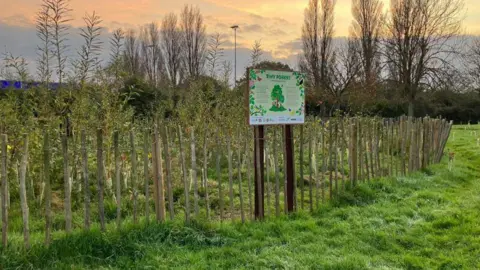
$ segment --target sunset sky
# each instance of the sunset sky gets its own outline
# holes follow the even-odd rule
[[[265,59],[271,59],[282,60],[293,65],[301,46],[299,41],[304,10],[309,0],[161,0],[71,0],[70,6],[73,10],[72,14],[74,27],[82,27],[82,15],[95,11],[102,17],[104,26],[108,32],[116,28],[134,28],[153,21],[160,22],[164,15],[170,12],[179,13],[184,4],[192,4],[198,6],[205,18],[208,33],[219,32],[225,35],[225,43],[227,58],[231,53],[230,49],[233,42],[233,32],[228,28],[233,24],[237,24],[241,27],[238,31],[239,63],[239,68],[246,64],[248,52],[255,40],[261,40],[265,53]],[[40,0],[2,0],[0,19],[0,49],[4,47],[16,54],[22,54],[28,59],[35,56],[35,45],[37,41],[33,24],[36,12],[41,2]],[[351,22],[351,0],[337,0],[335,12],[335,34],[340,37],[348,35],[348,29]],[[464,30],[465,34],[480,34],[480,5],[477,0],[465,0],[465,17]],[[78,37],[73,37],[70,42],[75,43]],[[389,0],[384,0],[386,10]],[[79,35],[74,30],[72,35]]]

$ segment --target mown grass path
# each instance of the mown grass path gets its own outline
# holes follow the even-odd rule
[[[446,150],[456,152],[455,168],[449,172],[446,157],[442,163],[404,178],[384,179],[360,186],[341,195],[338,199],[314,213],[302,213],[258,223],[238,224],[207,224],[199,221],[186,227],[179,222],[159,225],[127,226],[120,231],[113,231],[103,234],[95,230],[91,232],[78,232],[55,241],[48,249],[38,244],[27,253],[17,244],[2,251],[0,262],[3,268],[36,269],[40,268],[97,269],[172,269],[241,269],[250,268],[321,269],[480,269],[480,150],[475,137],[474,128],[480,136],[480,128],[475,126],[465,132],[464,127],[455,127]]]

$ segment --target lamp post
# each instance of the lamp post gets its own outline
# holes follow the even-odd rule
[[[236,34],[237,30],[239,27],[238,25],[235,25],[231,26],[231,29],[235,30],[234,31],[235,43],[234,41],[235,47],[235,51],[234,56],[235,54],[234,58],[235,56],[234,65],[234,78],[235,88],[237,83],[236,81],[237,71],[236,72],[237,64],[237,60],[236,49],[237,51],[236,47],[237,43],[236,45]]]

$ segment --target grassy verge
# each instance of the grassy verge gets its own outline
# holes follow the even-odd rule
[[[262,222],[244,224],[196,222],[186,226],[180,221],[158,224],[128,225],[119,231],[112,228],[106,234],[95,229],[90,232],[78,231],[68,237],[58,237],[50,247],[44,248],[39,242],[28,252],[21,247],[21,237],[11,240],[15,243],[1,252],[0,264],[3,268],[40,269],[65,268],[72,269],[95,268],[154,269],[173,268],[215,269],[219,268],[356,269],[472,269],[480,268],[480,151],[472,131],[466,131],[461,127],[456,127],[447,148],[457,154],[453,171],[449,171],[445,162],[404,178],[388,178],[361,185],[340,195],[335,200],[314,213],[301,212],[291,216],[272,219]]]

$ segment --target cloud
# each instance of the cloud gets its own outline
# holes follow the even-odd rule
[[[263,27],[261,25],[257,24],[242,25],[242,32],[263,32]]]

